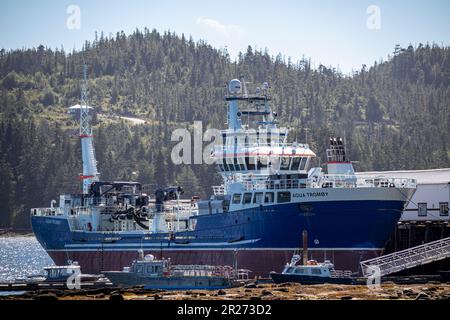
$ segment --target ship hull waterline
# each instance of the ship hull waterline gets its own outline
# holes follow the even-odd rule
[[[362,280],[359,281],[358,278],[350,277],[326,277],[306,275],[291,274],[275,273],[271,273],[270,276],[273,282],[277,284],[286,283],[290,282],[310,285],[319,284],[339,284],[348,285],[359,284],[363,284]]]
[[[368,259],[379,256],[394,230],[403,209],[404,201],[365,201],[337,202],[333,201],[316,203],[308,205],[295,203],[271,207],[197,217],[197,227],[195,231],[177,233],[174,240],[169,240],[169,234],[152,234],[147,231],[109,232],[71,231],[67,217],[32,216],[32,228],[38,240],[57,265],[67,264],[69,260],[78,261],[84,273],[98,273],[103,270],[120,270],[125,266],[129,266],[137,256],[137,251],[141,249],[160,258],[171,258],[174,264],[201,264],[228,265],[251,270],[253,276],[267,277],[271,271],[280,271],[290,259],[294,251],[301,246],[301,234],[303,230],[308,230],[309,259],[324,260],[331,260],[337,268],[359,272],[359,262]]]
[[[246,249],[244,250],[239,250],[236,255],[234,251],[224,250],[172,250],[162,251],[158,250],[150,251],[144,251],[145,254],[151,254],[158,258],[170,258],[174,264],[204,264],[237,266],[237,268],[251,270],[250,277],[268,277],[271,271],[280,271],[291,258],[295,249],[258,250]],[[67,260],[77,261],[82,267],[83,272],[96,273],[100,273],[104,270],[114,270],[118,271],[131,264],[137,257],[136,251],[97,251],[48,251],[48,253],[56,265],[63,265],[67,264]],[[356,272],[360,272],[356,267],[360,261],[377,257],[382,254],[382,249],[362,250],[326,250],[309,250],[308,254],[309,258],[321,261],[324,260],[332,260],[339,268]]]

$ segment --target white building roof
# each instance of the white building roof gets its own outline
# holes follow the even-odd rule
[[[396,178],[407,178],[416,179],[418,184],[445,184],[450,183],[450,168],[442,168],[440,169],[418,170],[387,171],[358,172],[357,171],[356,175],[361,176],[382,176]]]
[[[69,110],[76,110],[81,108],[82,107],[78,104],[75,105],[70,107],[69,106]],[[91,106],[87,106],[88,109],[93,109],[93,107]]]

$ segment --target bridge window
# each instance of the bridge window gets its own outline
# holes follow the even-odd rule
[[[263,192],[257,192],[254,194],[254,198],[253,203],[260,204],[264,203],[263,202]]]
[[[449,214],[449,209],[448,202],[440,202],[439,205],[440,211],[440,215],[443,216],[448,216]]]
[[[227,159],[225,158],[223,158],[223,163],[224,171],[230,171],[227,163]]]
[[[264,169],[268,168],[267,167],[267,159],[263,159],[261,162],[261,158],[258,158],[257,163],[257,170]]]
[[[248,170],[255,170],[255,168],[254,157],[250,158],[249,155],[246,155],[245,158],[245,162]]]
[[[244,158],[243,157],[239,157],[238,160],[238,162],[242,171],[245,171],[246,170]]]
[[[227,171],[234,171],[234,166],[231,160],[227,158],[226,163],[226,167],[227,165],[228,169]]]
[[[290,158],[288,157],[281,157],[280,168],[282,170],[289,170],[290,160]]]
[[[272,192],[267,192],[266,191],[265,196],[264,202],[267,203],[273,203],[274,201],[274,193]]]
[[[236,171],[236,169],[239,169],[235,167],[233,159],[229,158],[227,158],[228,171]]]
[[[321,270],[319,269],[311,269],[311,273],[315,275],[320,275],[321,274]]]
[[[295,171],[299,170],[299,166],[302,158],[300,157],[294,157],[292,160],[291,167],[290,171]]]
[[[283,203],[290,202],[291,200],[291,193],[289,192],[278,192],[277,195],[277,202],[279,203]]]
[[[300,165],[299,170],[305,170],[308,158],[307,157],[303,157],[302,156]]]
[[[234,167],[235,171],[240,171],[240,169],[239,165],[237,161],[237,158],[234,158]]]
[[[233,197],[232,203],[235,204],[240,204],[241,202],[241,195],[240,193],[238,194],[234,194]]]
[[[418,203],[418,216],[427,216],[427,203]]]
[[[252,197],[252,193],[244,193],[243,200],[243,204],[250,204],[251,202]]]

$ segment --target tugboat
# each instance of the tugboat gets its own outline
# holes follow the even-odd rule
[[[358,177],[349,159],[342,138],[331,138],[327,156],[327,173],[323,172],[321,167],[310,168],[315,154],[306,143],[288,142],[288,128],[278,126],[277,113],[272,110],[269,84],[264,83],[249,93],[245,83],[237,79],[229,81],[228,92],[225,99],[228,104],[227,129],[221,131],[211,155],[224,182],[212,188],[213,194],[209,199],[181,199],[179,187],[157,190],[154,200],[139,182],[101,181],[96,162],[85,88],[80,105],[80,135],[83,163],[83,192],[76,194],[67,194],[59,196],[59,206],[31,209],[31,225],[39,242],[58,265],[64,264],[67,259],[78,260],[83,272],[98,273],[102,270],[121,270],[135,259],[136,250],[141,249],[154,256],[170,258],[174,264],[232,265],[237,251],[240,268],[252,270],[252,275],[266,277],[270,271],[283,266],[297,246],[297,234],[306,228],[311,236],[309,245],[311,253],[325,258],[332,257],[334,264],[341,269],[359,270],[359,261],[379,256],[402,214],[405,205],[416,190],[416,180],[385,177]]]
[[[270,276],[275,284],[291,282],[305,284],[323,284],[327,283],[334,284],[345,284],[347,285],[360,283],[359,278],[355,277],[353,273],[349,270],[343,271],[339,270],[335,270],[334,265],[330,260],[325,260],[324,262],[320,263],[313,259],[307,260],[308,253],[307,252],[307,232],[303,231],[303,265],[296,264],[301,260],[299,254],[294,254],[291,259],[290,263],[287,263],[282,273],[271,272]]]
[[[228,288],[233,286],[233,278],[234,272],[232,268],[227,266],[222,267],[207,265],[172,265],[170,259],[164,259],[158,260],[152,255],[148,254],[144,256],[143,251],[139,251],[140,258],[133,261],[130,267],[124,267],[123,271],[105,271],[101,272],[116,286],[125,287],[142,286],[146,289],[185,290],[193,290],[197,289],[212,290]]]

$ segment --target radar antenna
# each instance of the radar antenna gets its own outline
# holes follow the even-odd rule
[[[248,97],[248,91],[246,86],[246,82],[243,76],[242,79],[243,93],[244,97]]]

